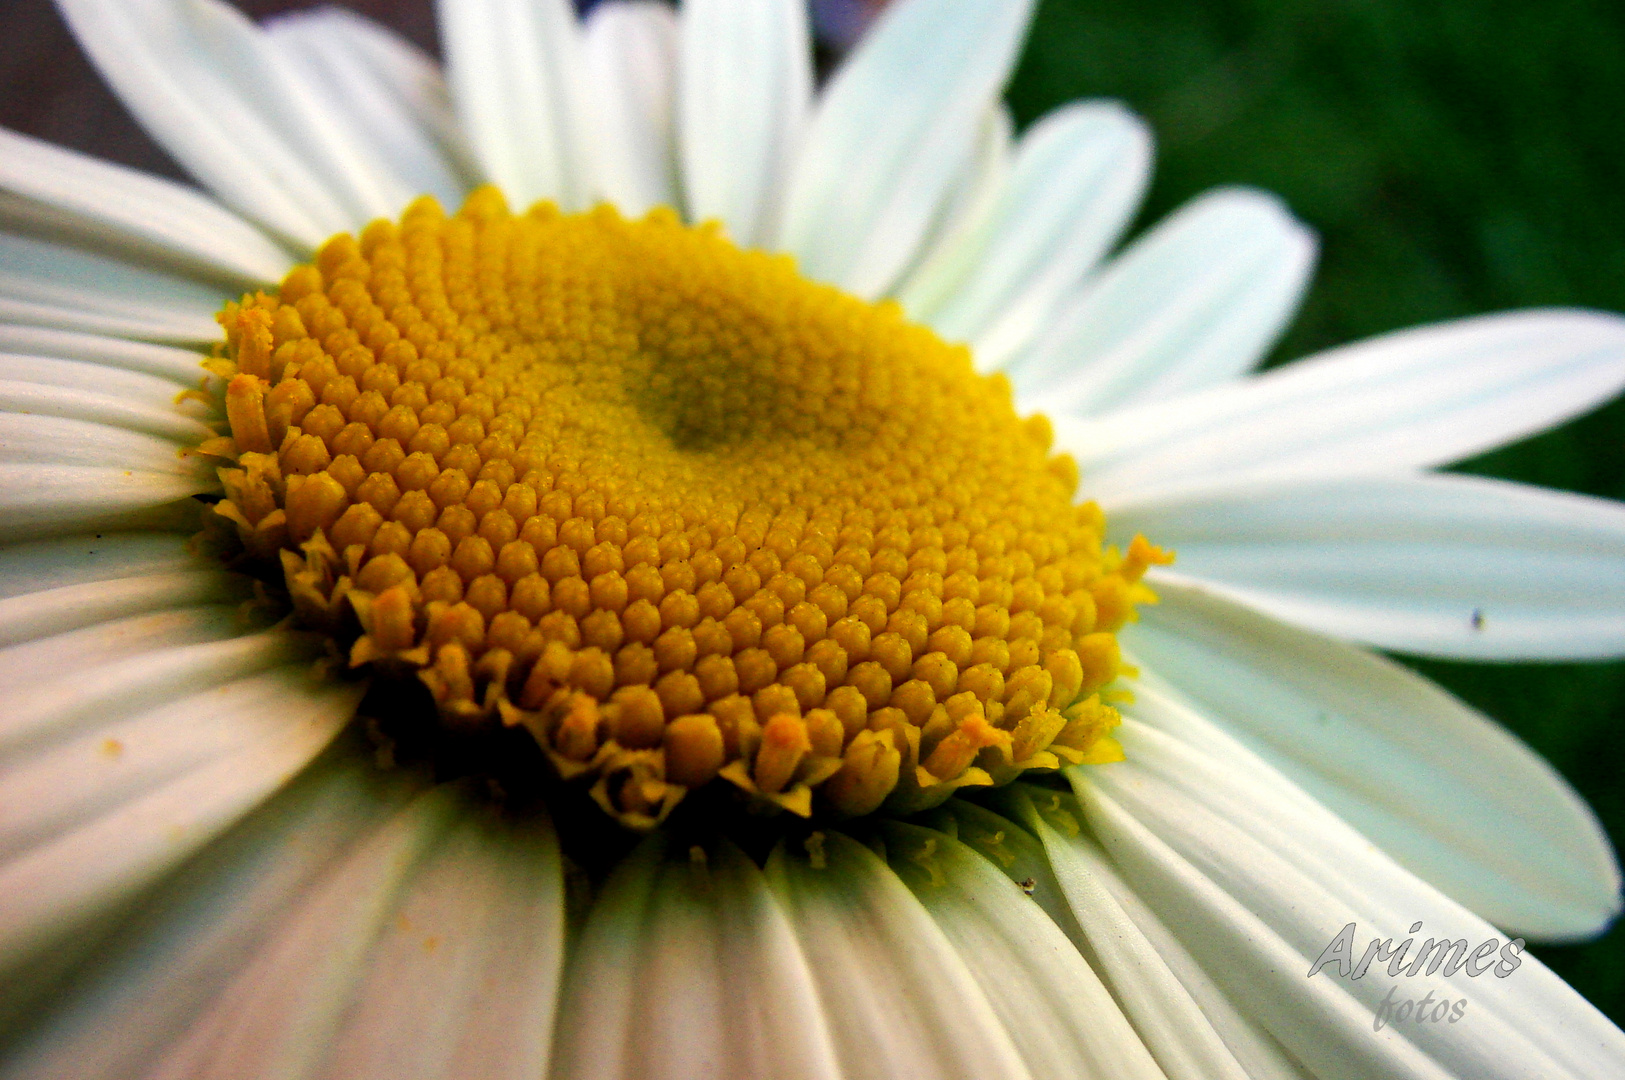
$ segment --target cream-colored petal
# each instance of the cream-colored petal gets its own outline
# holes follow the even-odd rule
[[[271,20],[265,28],[291,69],[304,81],[349,142],[366,147],[407,193],[435,195],[449,209],[459,205],[471,185],[470,156],[457,129],[448,91],[436,62],[411,43],[386,28],[354,12],[338,7],[286,13]]]
[[[202,386],[204,354],[171,346],[47,327],[0,322],[0,350],[26,357],[50,357],[73,361],[82,361],[105,367],[150,374],[175,382],[178,388],[188,389]]]
[[[618,866],[594,903],[573,954],[559,1021],[559,1044],[551,1074],[557,1080],[586,1076],[659,1080],[774,1077],[836,1080],[840,1075],[813,977],[786,917],[754,864],[730,843],[673,852],[667,835],[656,833]]]
[[[829,832],[815,839],[812,856],[781,844],[770,857],[765,872],[779,901],[787,913],[815,978],[843,1075],[851,1080],[922,1076],[976,1080],[991,1076],[1021,1080],[1030,1076],[1013,1041],[963,960],[913,895],[872,851],[844,835]]]
[[[1032,9],[1028,0],[904,0],[889,6],[823,91],[789,182],[786,207],[776,246],[795,254],[803,273],[869,299],[883,295],[916,258],[952,186],[973,157],[985,110],[994,103],[1013,65]]]
[[[1460,956],[1493,939],[1492,952],[1506,944],[1493,928],[1412,876],[1261,761],[1214,730],[1197,746],[1128,719],[1119,731],[1129,760],[1114,766],[1069,770],[1090,824],[1122,874],[1228,993],[1312,1071],[1397,1076],[1550,1077],[1608,1075],[1625,1063],[1625,1035],[1534,958],[1501,952],[1502,972],[1410,974],[1374,963],[1357,981],[1330,967],[1309,978],[1309,969],[1350,922],[1355,923],[1356,955],[1374,938],[1461,940]],[[1400,1000],[1420,998],[1430,990],[1438,999],[1465,1000],[1466,1022],[1374,1025],[1386,993]]]
[[[1058,448],[1073,453],[1088,480],[1087,492],[1110,513],[1191,495],[1334,477],[1383,475],[1450,462],[1543,430],[1612,398],[1625,384],[1625,318],[1596,312],[1539,309],[1472,318],[1405,330],[1346,346],[1237,382],[1117,411],[1089,420],[1053,416]]]
[[[88,157],[18,133],[0,129],[0,222],[12,227],[26,226],[147,265],[167,266],[180,272],[247,285],[273,284],[292,264],[289,253],[241,218],[198,192],[177,183]]]
[[[581,54],[580,32],[568,0],[440,0],[437,6],[449,87],[461,124],[486,179],[498,185],[515,208],[523,208],[540,199],[552,199],[567,211],[586,207],[595,188],[591,175],[590,114]]]
[[[927,282],[912,281],[899,297],[912,314],[926,320],[946,339],[971,343],[981,370],[1001,369],[1048,325],[1058,305],[1075,291],[1129,222],[1150,176],[1151,137],[1143,122],[1115,102],[1080,102],[1059,108],[1039,120],[1022,137],[995,207],[980,227],[961,239],[958,250],[944,257],[958,273]]]
[[[813,76],[806,6],[802,0],[689,0],[681,6],[678,121],[683,193],[690,220],[721,219],[733,240],[742,246],[757,246],[771,236],[781,212],[784,183],[799,145],[811,101]]]
[[[989,862],[947,834],[890,821],[882,828],[889,865],[909,888],[953,944],[1004,1025],[1033,1078],[1094,1078],[1162,1080],[1164,1075],[1095,972],[1047,914]]]
[[[1162,586],[1162,604],[1142,609],[1142,622],[1126,630],[1122,638],[1151,685],[1138,695],[1132,715],[1188,739],[1200,724],[1182,702],[1238,738],[1422,878],[1493,923],[1536,939],[1586,938],[1605,926],[1620,911],[1620,871],[1606,836],[1592,812],[1555,770],[1499,725],[1414,673],[1375,654],[1287,626],[1199,588]]]
[[[10,899],[0,911],[0,968],[11,968],[73,933],[82,933],[142,888],[149,886],[225,830],[314,759],[352,715],[359,689],[313,677],[306,662],[237,679],[135,715],[111,712],[100,729],[86,731],[60,747],[21,748],[0,782],[10,793],[53,791],[51,800],[25,803],[22,819],[6,831],[18,841],[0,860],[0,891]]]
[[[214,316],[232,294],[224,287],[206,285],[61,245],[0,233],[0,321],[150,341],[190,343],[213,342],[221,336]]]
[[[680,207],[675,121],[678,23],[671,8],[654,0],[614,1],[595,5],[585,24],[583,56],[593,113],[595,172],[601,192],[627,216],[641,215],[657,205]]]

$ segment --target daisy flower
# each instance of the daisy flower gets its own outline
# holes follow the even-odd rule
[[[1113,254],[1150,171],[1150,134],[1117,103],[1071,103],[1016,136],[999,100],[1031,14],[1022,0],[900,0],[817,90],[800,0],[607,1],[580,25],[564,0],[442,0],[446,69],[357,15],[326,9],[255,25],[218,0],[58,0],[76,36],[123,102],[207,193],[0,132],[0,680],[0,1076],[671,1077],[1596,1077],[1625,1071],[1625,1036],[1522,947],[1595,934],[1619,911],[1619,869],[1596,819],[1553,771],[1492,721],[1372,650],[1491,660],[1625,655],[1625,511],[1613,503],[1429,470],[1578,415],[1625,385],[1625,321],[1584,311],[1525,311],[1393,333],[1252,376],[1301,297],[1316,245],[1278,200],[1250,189],[1210,192]]]

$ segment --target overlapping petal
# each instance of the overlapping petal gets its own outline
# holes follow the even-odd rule
[[[1587,311],[1537,310],[1478,317],[1391,333],[1311,357],[1249,379],[1168,400],[1120,409],[1090,420],[1053,415],[1059,446],[1073,453],[1090,480],[1090,493],[1110,514],[1200,492],[1355,475],[1377,475],[1444,464],[1542,430],[1600,404],[1625,386],[1625,318]]]
[[[1335,636],[1407,652],[1474,659],[1600,659],[1625,653],[1625,505],[1480,477],[1412,474],[1307,483],[1252,492],[1188,497],[1124,512],[1112,521],[1128,535],[1140,530],[1179,551],[1177,566],[1156,579],[1197,584],[1276,616]]]
[[[1164,604],[1145,610],[1141,624],[1124,635],[1127,646],[1155,675],[1152,685],[1139,694],[1133,715],[1189,740],[1202,729],[1182,700],[1225,728],[1420,877],[1485,918],[1511,931],[1542,939],[1586,937],[1602,929],[1620,910],[1620,873],[1606,836],[1587,806],[1555,772],[1506,730],[1405,668],[1363,650],[1293,629],[1202,589],[1169,585],[1161,589]]]
[[[1625,1035],[1531,956],[1498,974],[1411,978],[1396,965],[1371,965],[1360,980],[1333,975],[1334,968],[1307,979],[1311,965],[1350,921],[1357,924],[1357,941],[1411,935],[1468,942],[1469,950],[1488,940],[1502,941],[1493,928],[1396,865],[1351,828],[1238,745],[1218,753],[1224,735],[1211,729],[1200,748],[1130,720],[1121,732],[1129,760],[1114,767],[1071,772],[1085,816],[1123,876],[1228,993],[1315,1074],[1411,1077],[1588,1076],[1606,1074],[1625,1055]],[[1463,1000],[1470,1023],[1389,1024],[1374,1030],[1375,1013],[1389,990],[1405,1001],[1431,991],[1439,998]]]
[[[595,6],[585,25],[583,55],[594,119],[595,174],[602,194],[628,216],[639,215],[658,205],[680,206],[676,152],[676,79],[678,44],[677,21],[671,8],[654,0],[616,1]]]
[[[802,272],[868,299],[883,294],[913,260],[952,184],[972,157],[981,119],[1009,76],[1032,8],[1026,0],[906,0],[890,6],[822,92],[787,188],[784,218],[775,245],[796,254]]]
[[[585,76],[578,26],[567,0],[443,0],[437,6],[446,61],[446,72],[457,114],[486,179],[498,185],[513,205],[525,207],[540,199],[551,199],[567,211],[585,208],[594,192]]]
[[[806,6],[801,0],[694,0],[682,6],[678,112],[683,191],[690,220],[721,219],[736,244],[755,247],[772,234],[779,215],[784,181],[799,144],[811,103],[812,65]]]

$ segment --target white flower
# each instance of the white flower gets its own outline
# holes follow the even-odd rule
[[[1030,14],[1021,0],[903,0],[815,96],[802,6],[795,0],[689,0],[682,9],[610,0],[579,28],[564,0],[442,0],[448,74],[384,30],[341,10],[287,16],[260,30],[218,0],[59,0],[75,34],[135,115],[212,196],[0,132],[0,658],[0,988],[1,1076],[679,1076],[1592,1077],[1625,1072],[1625,1036],[1533,958],[1477,976],[1305,974],[1350,922],[1357,954],[1372,939],[1561,940],[1593,935],[1619,911],[1619,870],[1597,822],[1557,774],[1490,720],[1364,646],[1481,660],[1625,655],[1625,509],[1608,502],[1426,470],[1555,425],[1625,386],[1625,322],[1610,315],[1554,310],[1494,316],[1390,335],[1250,377],[1293,311],[1313,261],[1313,238],[1270,196],[1234,189],[1202,197],[1101,265],[1132,215],[1149,171],[1150,135],[1112,102],[1065,106],[1013,141],[999,98]],[[805,272],[867,299],[888,297],[1010,378],[1022,409],[1043,411],[1123,538],[1141,530],[1180,554],[1152,579],[1163,600],[1123,635],[1140,673],[1121,733],[1127,761],[1066,771],[1073,791],[1013,784],[985,806],[952,799],[923,823],[883,821],[855,840],[831,831],[753,862],[725,840],[694,848],[657,830],[569,920],[560,850],[546,818],[501,819],[465,790],[377,766],[351,721],[360,691],[311,671],[318,647],[290,630],[243,630],[244,583],[186,547],[213,470],[177,451],[212,433],[213,400],[185,398],[224,300],[270,284],[324,240],[431,193],[456,204],[479,177],[496,182],[517,206],[545,196],[571,210],[606,197],[631,215],[663,202],[724,222],[738,243],[793,252]],[[1464,1011],[1425,1023],[1393,1007],[1431,991]]]

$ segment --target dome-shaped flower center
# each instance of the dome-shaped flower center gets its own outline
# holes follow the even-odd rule
[[[1048,455],[1048,422],[1016,417],[1005,380],[976,375],[967,352],[906,321],[895,304],[869,304],[799,276],[789,258],[737,249],[713,227],[687,228],[665,211],[631,223],[609,209],[566,216],[545,204],[517,217],[487,188],[450,219],[429,199],[353,238],[340,235],[284,280],[278,296],[253,295],[223,312],[230,435],[203,448],[233,459],[220,506],[252,556],[278,559],[296,611],[345,645],[352,665],[421,678],[447,726],[524,725],[565,780],[583,782],[606,810],[635,827],[658,822],[689,789],[719,779],[801,815],[920,810],[962,786],[1004,782],[1025,770],[1113,757],[1115,712],[1096,693],[1119,672],[1114,632],[1131,613],[1140,574],[1159,553],[1139,539],[1124,557],[1102,548],[1099,509],[1071,501],[1078,477],[1070,458]]]

